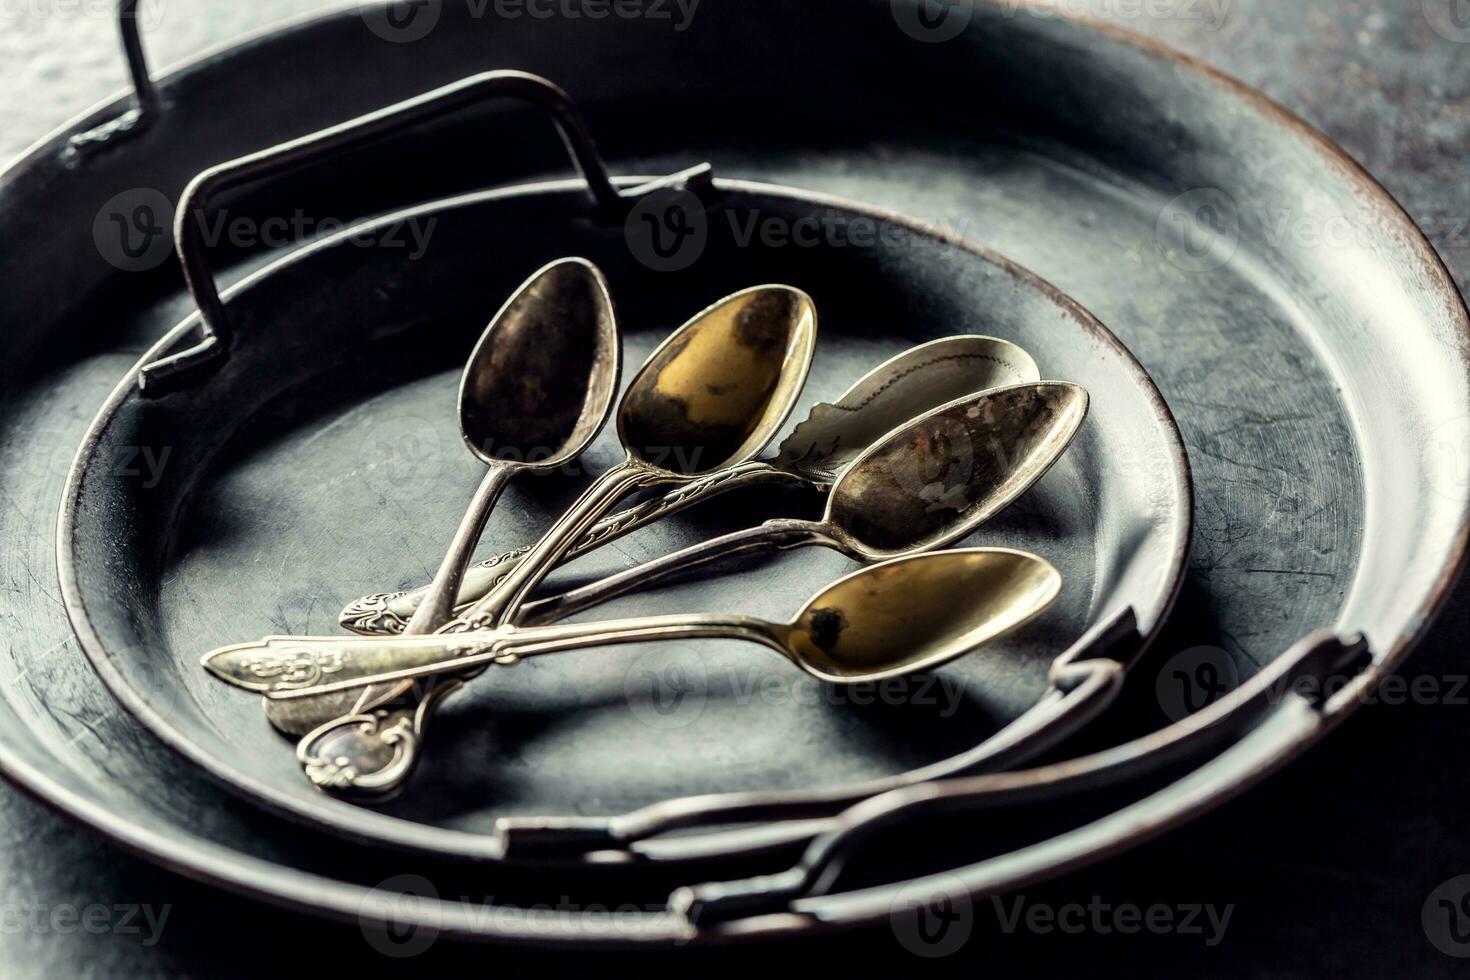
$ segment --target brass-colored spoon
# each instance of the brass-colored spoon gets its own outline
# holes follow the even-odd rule
[[[627,458],[603,474],[502,580],[462,618],[445,628],[455,631],[492,626],[511,619],[526,594],[540,582],[586,530],[622,498],[640,488],[671,484],[688,485],[755,456],[783,424],[805,383],[815,343],[816,312],[808,295],[791,287],[774,285],[747,289],[719,301],[682,326],[649,357],[622,398],[617,428]],[[306,774],[321,788],[379,797],[397,791],[415,766],[424,725],[444,693],[433,686],[401,707],[390,707],[413,689],[407,682],[360,696],[353,714],[324,724],[299,742],[296,755]]]
[[[730,490],[758,484],[787,483],[826,492],[843,469],[897,426],[972,393],[1005,385],[1038,381],[1042,377],[1033,359],[1020,346],[987,336],[962,335],[929,342],[909,349],[872,370],[832,403],[819,403],[781,444],[774,458],[745,461],[702,480],[610,515],[594,524],[564,555],[568,561],[651,523]],[[369,595],[348,603],[338,620],[344,628],[365,635],[401,634],[429,589]],[[463,614],[518,562],[526,549],[496,556],[469,569],[460,587],[455,615]]]
[[[670,575],[729,556],[769,549],[787,550],[812,545],[834,548],[853,559],[870,563],[936,549],[964,539],[1027,491],[1060,459],[1079,431],[1088,409],[1088,393],[1078,385],[1049,381],[1005,387],[971,395],[897,428],[848,467],[836,481],[821,521],[777,519],[700,543],[556,597],[527,604],[516,619],[522,626],[555,622]]]
[[[761,286],[739,292],[704,310],[669,337],[644,364],[623,397],[616,420],[626,460],[601,475],[571,508],[488,594],[446,629],[489,629],[509,621],[527,596],[586,531],[621,499],[639,489],[661,485],[690,484],[753,457],[784,423],[807,379],[818,326],[815,307],[805,292],[786,286]]]
[[[776,623],[746,616],[694,614],[532,628],[508,626],[495,630],[427,637],[339,638],[304,649],[301,639],[279,638],[217,650],[204,658],[205,667],[224,682],[277,699],[294,699],[499,664],[509,666],[531,656],[602,645],[705,637],[747,640],[773,649],[809,675],[836,684],[867,682],[934,669],[1035,618],[1055,601],[1061,590],[1061,575],[1045,559],[1017,550],[980,548],[929,553],[897,559],[856,571],[821,591],[788,623]]]
[[[513,476],[527,472],[550,471],[579,456],[590,445],[609,417],[620,380],[621,340],[607,283],[601,272],[587,260],[572,258],[553,262],[532,275],[502,307],[482,335],[462,374],[458,398],[461,434],[470,451],[489,467],[470,503],[424,601],[404,630],[409,634],[432,633],[452,617],[452,602],[493,506]],[[305,735],[334,720],[355,714],[354,702],[336,698],[290,705],[267,703],[267,714],[274,726],[288,734]],[[552,447],[550,456],[528,461],[529,451]]]

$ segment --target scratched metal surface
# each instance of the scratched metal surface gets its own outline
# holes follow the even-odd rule
[[[1112,901],[1235,902],[1233,930],[1203,966],[1186,937],[1153,937],[1145,945],[1097,935],[1044,937],[993,935],[940,965],[972,973],[980,966],[1067,964],[1077,957],[1108,957],[1142,971],[1262,972],[1268,963],[1299,974],[1329,969],[1372,974],[1396,968],[1448,975],[1455,964],[1430,946],[1419,924],[1421,906],[1437,883],[1470,870],[1470,849],[1451,831],[1467,795],[1452,765],[1466,739],[1453,703],[1372,706],[1337,737],[1250,798],[1160,843],[1031,895],[1035,901],[1075,901],[1100,892]],[[1264,89],[1326,130],[1387,184],[1430,235],[1465,285],[1470,187],[1461,178],[1470,96],[1470,50],[1417,2],[1233,0],[1217,23],[1184,14],[1222,8],[1202,1],[1150,18],[1134,16],[1128,4],[1094,2],[1098,13],[1194,52]],[[241,971],[279,967],[274,944],[238,943],[239,935],[301,935],[294,920],[213,893],[130,859],[13,792],[3,791],[3,910],[30,913],[0,921],[0,957],[19,975],[135,975],[161,968],[176,976],[222,972],[221,948]],[[0,149],[8,155],[116,87],[123,80],[106,17],[22,16],[0,33],[0,58],[8,85],[0,97]],[[174,1],[149,34],[159,64],[313,4],[266,2],[245,5]],[[149,947],[136,932],[99,932],[36,920],[36,913],[66,904],[109,906],[126,901],[173,905],[161,942]],[[1453,678],[1465,620],[1458,602],[1411,664],[1415,676]],[[877,967],[915,962],[884,933],[813,946],[808,955],[839,948]],[[1249,482],[1250,460],[1230,447],[1250,418],[1244,417],[1219,437],[1222,468]],[[371,957],[354,930],[312,925],[370,970],[387,962]],[[461,958],[441,948],[413,965],[464,971],[487,963],[484,951]],[[586,967],[591,962],[496,954],[496,969]],[[50,500],[11,500],[6,505],[17,520],[49,521]],[[51,571],[43,556],[5,556],[29,564],[28,577],[44,591]],[[61,465],[68,448],[24,453],[27,465]],[[724,953],[704,967],[747,967],[761,955]],[[84,718],[86,732],[108,732],[108,718]],[[87,389],[75,396],[76,412],[101,394]],[[235,928],[212,932],[203,923],[218,915]],[[1210,432],[1189,433],[1209,449]]]

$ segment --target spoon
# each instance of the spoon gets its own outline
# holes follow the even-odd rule
[[[525,598],[592,524],[632,491],[659,485],[688,485],[749,460],[784,423],[804,385],[812,357],[816,332],[816,312],[809,295],[788,286],[760,286],[733,294],[701,312],[670,336],[647,360],[622,398],[617,419],[618,436],[626,455],[623,462],[605,471],[499,583],[452,625],[455,630],[493,628],[509,621]]]
[[[1017,345],[995,338],[965,334],[912,347],[869,372],[833,403],[819,403],[781,444],[774,459],[749,461],[597,521],[565,554],[568,561],[646,525],[724,492],[755,484],[785,482],[827,492],[837,475],[877,440],[905,422],[969,394],[998,386],[1040,380],[1041,375],[1032,357]],[[366,635],[401,633],[429,589],[369,595],[347,604],[338,621],[346,629]],[[461,584],[456,614],[463,614],[518,562],[526,548],[494,557],[471,568]]]
[[[453,599],[495,502],[516,474],[552,470],[582,454],[609,417],[620,376],[621,344],[612,302],[602,273],[588,261],[572,257],[549,264],[532,275],[492,319],[473,352],[462,375],[458,398],[461,435],[469,448],[488,468],[466,511],[432,584],[405,630],[408,635],[433,632],[451,617]],[[274,726],[290,734],[303,734],[356,711],[354,703],[338,698],[287,706],[267,704],[267,714]],[[526,462],[529,449],[556,447],[547,458]]]
[[[980,548],[929,553],[896,559],[851,573],[816,594],[791,621],[782,624],[739,615],[677,615],[547,627],[506,626],[493,631],[429,637],[300,639],[278,638],[220,649],[204,657],[204,667],[224,682],[277,699],[289,700],[497,664],[509,667],[530,656],[608,644],[698,638],[736,639],[763,644],[815,678],[838,685],[870,682],[936,668],[1032,620],[1052,604],[1061,591],[1061,576],[1049,562],[1020,550]],[[298,669],[281,671],[282,664],[295,664]]]
[[[814,545],[833,548],[856,560],[871,563],[944,547],[966,537],[1032,487],[1066,451],[1088,413],[1088,392],[1075,384],[1049,381],[1011,386],[974,394],[899,427],[848,467],[833,486],[824,516],[818,521],[779,519],[717,537],[555,597],[526,605],[516,622],[536,626],[564,618],[673,574],[726,557],[772,548],[785,550]],[[444,631],[461,627],[457,620]]]
[[[447,626],[455,631],[495,626],[510,619],[526,595],[545,577],[584,532],[623,497],[636,490],[659,485],[691,484],[751,459],[782,426],[805,382],[815,344],[816,312],[809,295],[792,287],[773,285],[750,288],[722,299],[676,330],[647,360],[622,398],[618,416],[618,432],[626,460],[602,474],[505,577],[461,618]],[[403,707],[390,706],[413,689],[412,683],[364,692],[351,715],[330,721],[307,734],[298,745],[297,757],[306,774],[321,788],[380,797],[398,791],[416,763],[424,726],[441,694],[431,684],[427,692]],[[653,458],[667,459],[673,467],[653,462]]]

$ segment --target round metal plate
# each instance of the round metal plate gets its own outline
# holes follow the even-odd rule
[[[1129,607],[1147,638],[1164,618],[1183,574],[1190,529],[1190,482],[1179,432],[1148,376],[1105,328],[1044,283],[986,251],[883,213],[762,185],[720,183],[700,255],[676,272],[644,264],[629,248],[622,228],[589,220],[581,184],[481,194],[384,218],[373,230],[354,228],[263,271],[229,297],[238,336],[226,366],[187,390],[149,399],[129,372],[88,433],[62,508],[59,561],[67,609],[89,656],[115,694],[164,740],[230,786],[286,814],[356,838],[446,855],[498,859],[495,818],[513,815],[612,815],[676,796],[863,783],[945,763],[1019,715],[1046,694],[1052,660]],[[1020,502],[969,541],[1036,551],[1064,574],[1063,600],[1036,624],[930,676],[848,689],[824,685],[743,647],[698,641],[556,657],[489,674],[436,719],[427,760],[402,797],[375,811],[318,793],[260,710],[259,699],[224,688],[198,666],[208,647],[271,634],[322,635],[336,631],[336,613],[348,598],[411,584],[434,566],[480,468],[459,442],[453,406],[459,371],[486,317],[529,271],[568,253],[588,257],[607,272],[624,326],[626,358],[638,364],[686,315],[743,286],[781,280],[811,294],[822,318],[817,358],[789,431],[816,401],[832,401],[865,371],[907,348],[961,331],[1004,337],[1032,353],[1045,376],[1075,381],[1091,393],[1091,418],[1065,458]],[[780,620],[854,564],[835,552],[807,548],[610,603],[580,620],[730,608]],[[820,505],[787,495],[734,494],[578,561],[549,584],[602,576],[725,531]],[[574,468],[514,485],[498,507],[484,549],[494,555],[532,541],[592,473],[622,458],[611,426]],[[803,247],[730,231],[751,221],[834,228],[864,244]],[[152,479],[113,464],[132,447],[170,447],[169,468]],[[384,241],[401,228],[433,228],[413,261]],[[140,365],[189,343],[194,317],[163,337]]]
[[[691,29],[675,37],[660,23],[478,22],[446,4],[439,28],[414,44],[387,44],[352,10],[213,54],[159,81],[167,109],[147,131],[76,166],[65,154],[66,135],[115,119],[126,103],[109,104],[43,144],[4,175],[0,214],[5,240],[27,244],[0,257],[0,313],[14,337],[3,366],[0,446],[27,464],[0,473],[7,637],[0,763],[13,780],[131,848],[197,877],[293,906],[354,919],[383,875],[364,852],[240,809],[129,719],[88,672],[48,584],[52,519],[67,459],[105,393],[155,338],[190,312],[174,268],[125,275],[99,253],[93,227],[118,195],[149,186],[172,198],[201,167],[329,124],[491,65],[548,73],[577,97],[620,172],[660,172],[708,158],[724,173],[837,192],[953,227],[1032,266],[1104,318],[1141,358],[1179,416],[1202,491],[1190,574],[1175,618],[1188,642],[1224,648],[1244,674],[1321,624],[1367,630],[1378,659],[1360,683],[1368,688],[1401,661],[1443,599],[1464,555],[1469,461],[1438,449],[1469,414],[1465,307],[1428,243],[1388,195],[1335,146],[1260,95],[1176,53],[1093,23],[1009,2],[977,3],[962,34],[942,45],[908,37],[880,0],[848,4],[841,19],[809,5],[750,0],[704,7]],[[462,152],[486,144],[481,117],[300,179],[273,182],[226,203],[276,216],[307,203],[337,219],[525,176],[557,160],[549,136],[496,126],[492,152]],[[871,920],[886,913],[894,897],[879,890],[855,900],[818,899],[794,914],[692,936],[656,913],[596,934],[572,921],[435,901],[420,908],[449,934],[526,941],[651,943],[761,936]],[[1237,790],[1325,733],[1357,703],[1355,687],[1320,715],[1262,728],[1223,789]],[[1041,875],[1131,843],[1220,799],[1222,783],[1176,795],[1167,813],[1143,813],[1121,839],[1084,838],[1038,865]],[[1325,252],[1318,237],[1274,233],[1297,227],[1352,229]],[[495,894],[513,901],[516,882],[498,871]]]

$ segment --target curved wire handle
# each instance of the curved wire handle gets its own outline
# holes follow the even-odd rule
[[[1357,675],[1373,661],[1367,642],[1361,635],[1343,639],[1329,633],[1315,633],[1303,639],[1239,689],[1170,728],[1100,753],[1031,773],[1021,772],[926,784],[874,797],[843,812],[836,828],[814,840],[798,864],[784,872],[738,881],[713,883],[677,889],[669,899],[670,909],[700,926],[791,910],[794,902],[830,894],[847,862],[865,845],[889,830],[931,813],[946,814],[1036,802],[1150,773],[1252,730],[1272,711],[1298,704],[1320,712],[1328,701],[1327,678]]]
[[[221,191],[367,144],[392,132],[418,125],[492,98],[509,98],[526,102],[550,114],[603,217],[621,220],[624,209],[656,187],[710,185],[710,167],[701,165],[644,186],[621,191],[615,188],[590,133],[567,93],[545,78],[520,71],[493,71],[477,74],[331,127],[206,169],[193,179],[183,193],[175,218],[175,241],[184,276],[201,314],[194,345],[143,367],[139,386],[149,395],[176,387],[183,377],[217,361],[227,352],[232,330],[205,253],[203,216],[209,199]]]
[[[123,48],[136,99],[136,106],[116,119],[88,131],[76,134],[68,141],[68,154],[77,157],[93,152],[118,139],[141,130],[154,118],[159,108],[159,98],[151,78],[138,25],[137,9],[141,0],[120,0],[118,7],[118,25]]]
[[[771,844],[796,844],[830,828],[835,817],[860,802],[913,785],[1003,770],[1024,763],[1070,737],[1107,709],[1120,693],[1125,673],[1143,645],[1132,606],[1094,628],[1054,661],[1050,671],[1051,690],[1035,705],[992,736],[959,755],[916,770],[870,782],[821,790],[737,792],[671,799],[613,817],[537,816],[499,818],[495,828],[507,859],[568,859],[602,851],[635,851],[640,843],[671,831],[749,822],[787,824],[768,839]]]

